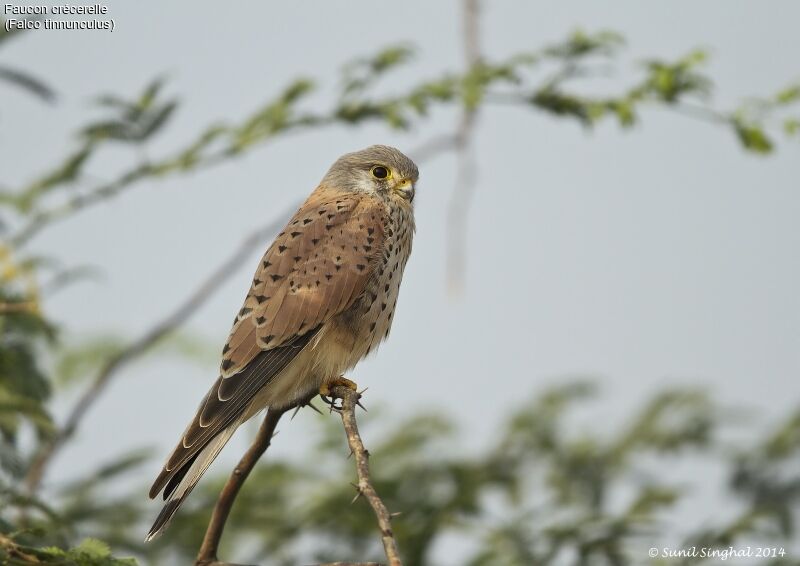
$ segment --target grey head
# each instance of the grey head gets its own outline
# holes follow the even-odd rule
[[[346,191],[361,192],[376,194],[384,199],[399,198],[411,202],[414,196],[415,188],[419,175],[418,167],[411,159],[395,148],[384,145],[373,145],[362,150],[345,154],[334,163],[321,181],[322,185]]]

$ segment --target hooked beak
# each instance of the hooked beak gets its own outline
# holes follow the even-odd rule
[[[412,203],[415,195],[415,188],[414,184],[411,180],[407,179],[403,179],[394,189],[398,195]]]

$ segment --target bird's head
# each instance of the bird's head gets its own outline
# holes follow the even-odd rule
[[[410,204],[413,200],[419,173],[417,166],[412,160],[395,148],[383,145],[374,145],[365,149],[344,155],[335,162],[322,180],[323,185],[343,190],[375,194],[385,199],[398,199]]]

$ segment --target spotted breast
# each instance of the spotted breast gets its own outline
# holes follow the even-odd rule
[[[346,371],[362,358],[374,350],[389,335],[399,294],[400,285],[404,269],[410,254],[415,227],[412,208],[401,203],[388,202],[385,206],[387,210],[382,253],[377,257],[372,275],[366,285],[364,293],[351,306],[332,321],[339,337],[340,346],[349,351],[347,367],[341,370]]]

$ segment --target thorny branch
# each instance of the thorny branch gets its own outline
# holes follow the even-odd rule
[[[360,394],[344,386],[333,387],[333,394],[342,401],[339,411],[350,449],[355,458],[358,481],[357,488],[358,494],[364,496],[374,511],[381,534],[381,538],[389,566],[402,566],[398,546],[391,527],[392,516],[372,485],[369,466],[369,453],[365,447],[359,433],[355,412],[356,408],[359,404]]]
[[[103,392],[113,376],[128,364],[149,350],[163,338],[178,328],[208,300],[238,269],[247,259],[254,250],[263,245],[264,241],[278,231],[291,211],[286,211],[268,224],[254,231],[244,239],[234,253],[215,269],[187,300],[182,303],[171,313],[139,338],[110,358],[99,371],[92,382],[71,409],[62,427],[41,450],[29,468],[25,480],[26,486],[30,492],[35,492],[39,487],[49,465],[58,451],[72,436],[87,413]]]
[[[234,469],[219,496],[196,559],[195,566],[240,566],[233,564],[219,561],[217,556],[220,541],[232,507],[243,485],[253,468],[269,447],[279,421],[284,414],[293,409],[309,405],[313,395],[283,409],[269,409],[253,443]],[[334,398],[341,399],[341,406],[331,408],[340,414],[350,449],[355,458],[358,481],[358,494],[365,497],[375,512],[389,566],[402,566],[396,541],[391,528],[391,515],[372,485],[368,461],[369,453],[365,447],[359,433],[355,413],[356,407],[360,405],[360,394],[345,386],[336,386],[332,391]],[[337,562],[322,564],[318,566],[381,566],[374,562]]]

